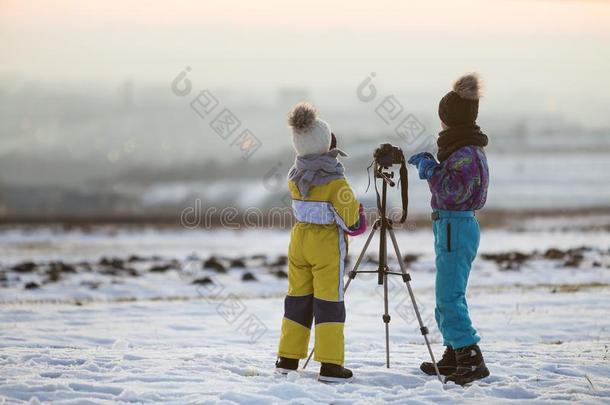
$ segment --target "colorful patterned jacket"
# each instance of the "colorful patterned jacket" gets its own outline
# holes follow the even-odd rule
[[[474,146],[465,146],[452,153],[447,160],[443,161],[437,166],[428,182],[432,195],[431,205],[433,209],[465,211],[482,209],[486,201],[489,178],[489,171],[486,156],[482,147]]]

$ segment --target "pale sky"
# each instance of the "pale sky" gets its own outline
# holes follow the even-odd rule
[[[432,86],[436,94],[463,71],[479,71],[499,96],[510,98],[522,93],[539,94],[550,107],[567,110],[583,105],[596,111],[607,110],[610,63],[610,1],[518,0],[338,1],[311,0],[306,2],[233,0],[213,2],[206,1],[44,0],[0,0],[0,80],[11,83],[27,82],[116,84],[126,79],[165,86],[184,66],[192,66],[194,78],[207,86],[274,89],[283,86],[306,86],[317,90],[339,87],[351,88],[370,72],[375,71],[390,88],[416,90]]]
[[[43,30],[66,29],[93,29],[110,25],[119,26],[177,26],[186,24],[205,25],[230,25],[247,28],[263,28],[285,27],[298,30],[319,29],[329,29],[372,30],[376,29],[423,32],[467,32],[560,33],[565,32],[609,34],[610,6],[607,1],[565,0],[478,0],[458,1],[454,0],[406,1],[383,0],[375,1],[339,1],[311,0],[306,2],[279,0],[253,2],[248,0],[202,1],[136,1],[115,0],[93,1],[69,0],[2,0],[1,7],[2,26],[9,31],[35,28]]]

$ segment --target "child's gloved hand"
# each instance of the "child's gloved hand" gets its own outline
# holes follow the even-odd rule
[[[358,227],[352,230],[345,232],[350,236],[357,236],[364,233],[366,231],[367,227],[366,217],[363,205],[361,204],[360,203],[359,210],[359,216]]]
[[[417,166],[421,160],[425,158],[434,159],[433,155],[428,152],[422,152],[413,155],[408,159],[408,163]]]
[[[409,158],[408,163],[409,163],[417,167],[420,180],[421,179],[429,179],[432,177],[434,170],[438,164],[434,158],[431,154],[427,152],[423,152],[414,155]]]

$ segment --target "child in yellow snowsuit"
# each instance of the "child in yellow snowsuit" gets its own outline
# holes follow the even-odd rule
[[[315,360],[322,363],[319,380],[331,382],[348,381],[352,376],[351,371],[344,368],[344,334],[345,308],[343,297],[347,235],[356,235],[364,232],[366,225],[362,208],[343,174],[343,167],[336,156],[346,154],[335,148],[336,140],[327,123],[318,118],[315,109],[309,104],[301,103],[294,108],[289,117],[294,147],[297,153],[295,164],[289,174],[289,186],[296,223],[292,229],[288,255],[288,293],[285,299],[284,312],[276,369],[283,373],[297,369],[299,359],[306,358],[311,326],[315,318]]]

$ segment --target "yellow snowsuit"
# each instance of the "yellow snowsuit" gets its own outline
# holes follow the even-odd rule
[[[314,185],[310,187],[307,197],[303,198],[294,182],[289,181],[289,189],[293,200],[292,205],[297,222],[292,229],[288,255],[288,291],[284,305],[284,311],[278,354],[282,357],[297,359],[306,358],[312,322],[315,317],[315,361],[344,365],[344,334],[345,308],[343,300],[344,276],[344,267],[348,241],[345,231],[357,224],[359,219],[359,204],[351,188],[345,178],[340,178],[321,185]]]

